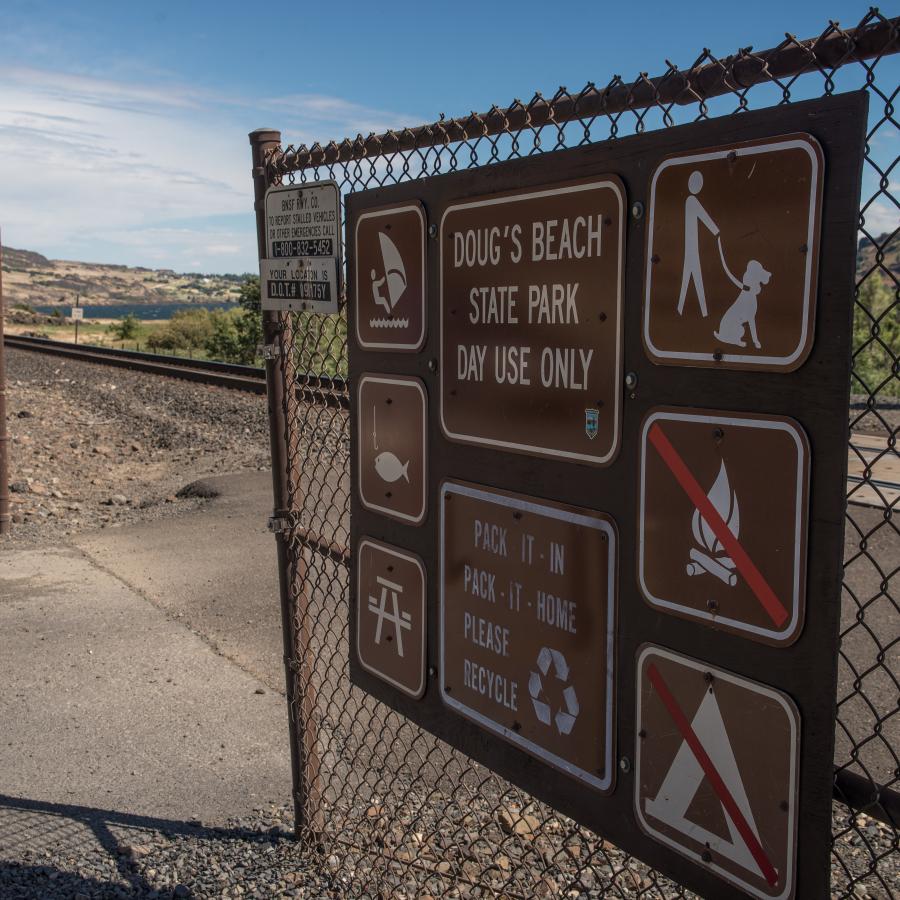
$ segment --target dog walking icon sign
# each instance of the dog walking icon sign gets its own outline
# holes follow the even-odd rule
[[[651,180],[644,295],[643,332],[644,346],[654,363],[788,372],[801,366],[809,352],[813,341],[823,169],[823,156],[817,140],[806,134],[792,134],[668,157],[656,169]]]

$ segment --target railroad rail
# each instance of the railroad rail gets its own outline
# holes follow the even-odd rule
[[[80,361],[104,364],[238,390],[262,394],[266,393],[265,370],[261,368],[206,360],[201,360],[106,347],[79,345],[43,338],[7,334],[4,338],[7,347],[50,354]]]
[[[261,368],[206,360],[200,360],[106,347],[79,345],[37,337],[4,335],[7,347],[52,354],[82,361],[93,362],[261,394],[266,393],[265,370]],[[900,454],[895,443],[882,436],[853,432],[850,443],[848,482],[850,503],[874,507],[894,506],[900,499]],[[349,396],[345,380],[338,377],[298,373],[296,386],[299,399],[314,405],[345,409],[349,408]],[[897,408],[895,403],[887,403],[884,408]],[[857,401],[851,403],[852,409],[862,405]],[[338,548],[341,554],[346,553],[346,548]]]
[[[74,345],[70,343],[31,336],[5,335],[7,347],[59,355],[78,360],[122,367],[172,377],[176,377],[219,386],[262,394],[266,393],[265,370],[261,368],[208,360],[202,360],[90,345]],[[312,404],[338,409],[349,410],[349,394],[345,380],[338,376],[310,373],[296,375],[297,392],[300,399]]]

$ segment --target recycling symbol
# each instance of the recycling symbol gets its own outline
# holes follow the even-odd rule
[[[548,675],[552,661],[556,678],[563,682],[567,682],[569,677],[569,667],[563,654],[555,649],[543,647],[537,657],[537,671],[531,671],[529,681],[529,692],[536,715],[540,722],[549,726],[551,722],[551,706],[539,698],[543,691],[543,681]],[[574,685],[567,685],[563,691],[564,709],[557,710],[554,720],[558,732],[562,735],[567,735],[571,732],[580,709]]]

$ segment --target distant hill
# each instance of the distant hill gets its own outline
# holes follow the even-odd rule
[[[3,288],[7,305],[22,304],[41,306],[54,304],[67,305],[73,302],[76,294],[81,294],[82,302],[99,305],[113,305],[117,303],[224,302],[236,300],[246,275],[206,275],[195,273],[177,273],[168,269],[156,269],[49,259],[33,251],[3,247]],[[880,245],[887,241],[884,265],[900,279],[900,233],[889,240],[886,234],[877,239]],[[857,270],[861,273],[874,266],[876,249],[870,240],[864,238],[858,243]]]
[[[896,276],[900,279],[900,232],[889,239],[887,234],[882,235],[877,240],[878,246],[884,246],[884,259],[882,265],[889,269]],[[862,238],[859,244],[857,256],[857,272],[862,273],[869,270],[875,263],[876,248],[868,238]]]
[[[69,305],[79,293],[83,303],[94,305],[113,305],[117,303],[160,303],[171,302],[202,303],[235,301],[246,275],[206,275],[195,273],[178,274],[171,270],[49,259],[38,253],[3,246],[3,288],[6,305],[23,304],[38,306],[57,304]]]

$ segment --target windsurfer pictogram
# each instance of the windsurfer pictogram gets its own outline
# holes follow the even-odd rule
[[[386,317],[372,317],[369,323],[372,328],[406,328],[409,324],[408,318],[393,318],[393,310],[406,291],[408,281],[405,267],[398,249],[389,236],[380,230],[378,234],[383,265],[383,276],[379,279],[377,270],[373,268],[371,272],[372,289],[374,302],[385,310]],[[383,292],[386,287],[386,297]]]

